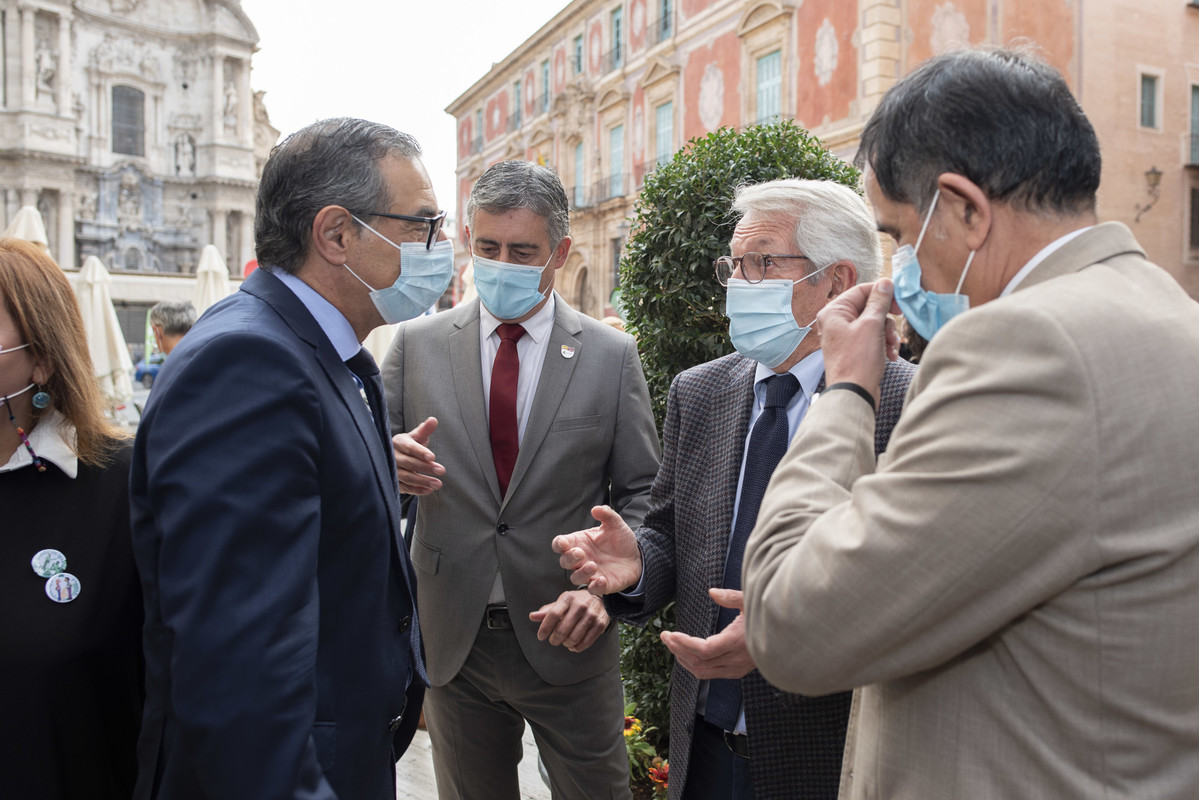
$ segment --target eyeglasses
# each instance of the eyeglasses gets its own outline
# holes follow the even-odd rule
[[[715,262],[715,272],[720,285],[727,287],[729,280],[737,270],[741,270],[742,277],[749,283],[758,283],[765,279],[766,271],[773,263],[774,259],[798,259],[809,260],[807,256],[796,254],[766,254],[754,252],[749,252],[740,257],[721,256]]]
[[[425,223],[430,227],[426,243],[426,249],[431,250],[437,238],[447,214],[444,210],[432,217],[404,215],[380,212],[366,212],[365,216],[374,216],[413,222]]]
[[[4,354],[17,351],[25,348],[29,347],[29,343],[25,343],[20,345],[6,349],[0,346],[0,354]]]

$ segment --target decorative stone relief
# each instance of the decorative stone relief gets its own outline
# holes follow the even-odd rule
[[[48,39],[38,39],[35,50],[35,64],[37,95],[54,97],[55,81],[58,69],[58,54],[50,45]]]
[[[956,9],[953,2],[948,2],[936,7],[932,16],[932,33],[930,37],[930,45],[934,55],[939,55],[953,49],[968,46],[970,39],[970,28],[969,23],[964,13]]]
[[[715,63],[709,63],[706,67],[700,83],[699,96],[699,113],[701,122],[709,130],[715,130],[719,125],[723,116],[724,104],[724,82],[722,70]]]
[[[815,43],[815,72],[820,86],[828,85],[837,67],[839,51],[839,45],[836,32],[830,20],[825,18],[817,32]]]
[[[198,130],[202,130],[202,116],[199,114],[181,113],[175,113],[170,116],[168,126],[173,129]]]
[[[238,109],[239,103],[237,89],[233,80],[227,80],[224,86],[224,95],[223,118],[224,125],[227,130],[236,129],[237,125]]]
[[[77,218],[82,220],[93,221],[96,219],[97,200],[94,193],[89,192],[80,195],[77,207]]]
[[[118,197],[118,223],[122,228],[137,227],[142,223],[144,217],[143,206],[143,192],[136,177],[131,173],[126,173],[122,175]]]

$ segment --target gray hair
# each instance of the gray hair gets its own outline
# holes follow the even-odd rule
[[[792,179],[781,179],[740,187],[736,193],[732,209],[741,216],[751,212],[782,218],[794,226],[794,243],[798,252],[807,256],[811,261],[807,274],[839,261],[849,261],[855,265],[858,283],[874,281],[881,275],[882,255],[876,224],[861,197],[844,185],[831,181]]]
[[[161,327],[165,335],[178,336],[186,334],[195,323],[197,318],[197,311],[191,302],[185,301],[161,301],[153,306],[150,310],[149,315],[151,323]]]
[[[387,155],[414,160],[421,156],[420,146],[412,136],[381,124],[353,118],[333,118],[316,122],[292,134],[274,148],[263,170],[256,203],[255,234],[257,259],[261,264],[294,273],[306,258],[313,223],[318,212],[328,205],[340,205],[359,217],[392,205],[389,189],[378,165]]]
[[[511,160],[498,162],[485,171],[473,187],[466,208],[468,224],[473,232],[476,212],[481,210],[489,214],[498,214],[517,209],[528,209],[545,220],[547,234],[551,248],[556,248],[561,241],[569,235],[569,206],[565,191],[557,173],[551,169],[528,161]]]

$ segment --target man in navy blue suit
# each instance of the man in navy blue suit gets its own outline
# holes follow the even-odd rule
[[[416,140],[383,125],[336,118],[301,129],[275,148],[264,169],[255,214],[259,270],[202,317],[162,370],[139,431],[131,482],[135,555],[145,591],[147,699],[139,748],[138,798],[339,798],[394,799],[394,762],[411,739],[426,683],[415,604],[415,579],[400,533],[400,505],[386,412],[376,365],[359,343],[374,327],[421,313],[446,288],[453,258]]]

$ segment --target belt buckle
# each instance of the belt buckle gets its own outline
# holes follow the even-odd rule
[[[509,630],[513,627],[511,621],[507,605],[487,605],[485,612],[485,622],[488,629],[493,630]]]
[[[726,731],[722,731],[725,745],[735,756],[748,759],[750,757],[748,745],[748,737],[743,734],[736,734]]]

